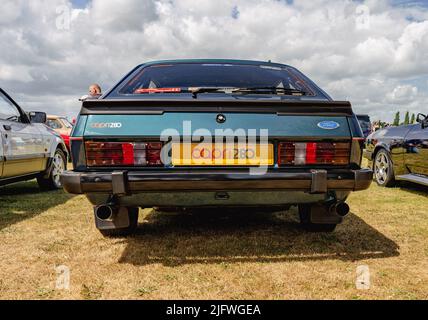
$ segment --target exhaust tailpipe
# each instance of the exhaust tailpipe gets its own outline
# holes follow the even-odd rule
[[[335,213],[342,217],[346,216],[349,212],[350,210],[349,205],[344,202],[338,202],[332,205],[331,205],[329,209],[330,213],[334,214]]]
[[[112,220],[114,215],[116,214],[118,210],[114,206],[106,205],[102,205],[95,208],[95,214],[97,218],[104,221],[108,220]]]

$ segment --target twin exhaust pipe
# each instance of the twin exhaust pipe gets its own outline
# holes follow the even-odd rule
[[[95,208],[95,214],[97,218],[103,221],[108,221],[113,220],[114,216],[118,213],[119,209],[117,206],[105,205],[101,205]],[[350,210],[349,205],[344,202],[339,201],[329,206],[328,209],[331,214],[336,214],[342,217],[346,216],[349,212]]]

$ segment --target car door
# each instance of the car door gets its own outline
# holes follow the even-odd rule
[[[423,128],[421,124],[415,124],[406,136],[405,139],[405,146],[406,150],[405,159],[405,163],[407,167],[411,173],[416,174],[428,175],[428,128]]]
[[[46,160],[44,147],[42,137],[38,129],[29,123],[28,119],[19,107],[4,91],[0,90],[0,129],[2,137],[2,146],[4,159],[3,164],[2,178],[7,178],[25,175],[38,172],[43,171]]]

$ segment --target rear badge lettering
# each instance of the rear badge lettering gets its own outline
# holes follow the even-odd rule
[[[91,124],[91,128],[96,128],[98,129],[103,128],[118,129],[122,127],[122,123],[116,122],[118,123],[93,123]]]
[[[317,125],[319,128],[327,130],[331,130],[336,129],[340,127],[340,124],[334,121],[321,121],[323,122],[319,122]]]

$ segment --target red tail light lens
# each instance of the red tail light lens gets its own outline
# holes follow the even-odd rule
[[[147,163],[150,166],[157,166],[162,164],[161,161],[161,154],[162,144],[160,143],[147,143],[146,146],[147,151],[146,155]]]
[[[335,143],[333,142],[321,142],[317,143],[313,142],[284,142],[279,144],[278,161],[279,165],[345,165],[349,164],[350,152],[350,143],[346,142]]]
[[[121,145],[121,146],[123,158],[123,165],[134,165],[134,145],[130,143],[125,143]]]
[[[85,143],[87,166],[96,166],[100,167],[105,166],[158,166],[162,165],[161,156],[162,143],[141,143],[119,142],[98,142],[88,141]]]
[[[317,162],[317,144],[315,143],[306,143],[306,164],[316,164]]]

